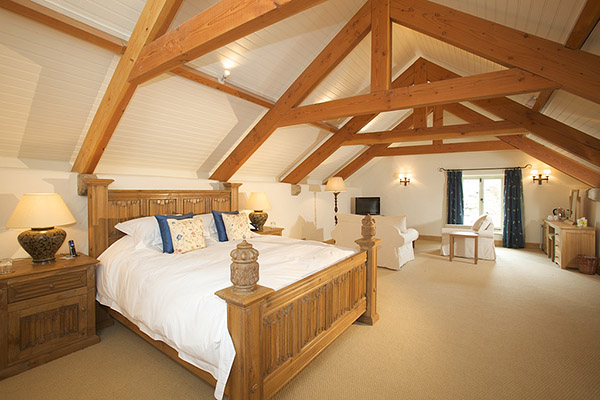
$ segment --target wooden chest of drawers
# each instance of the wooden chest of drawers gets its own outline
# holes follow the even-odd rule
[[[43,265],[35,265],[28,259],[15,261],[14,265],[15,273],[0,275],[0,380],[98,342],[95,330],[95,265],[98,261],[84,254],[72,259],[65,259],[58,255],[55,263]]]

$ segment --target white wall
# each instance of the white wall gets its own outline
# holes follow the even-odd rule
[[[523,169],[524,207],[526,243],[539,243],[541,236],[540,227],[544,218],[552,213],[553,208],[559,207],[568,208],[568,200],[571,189],[578,188],[584,191],[588,186],[519,151],[498,151],[493,152],[458,153],[439,155],[424,155],[381,158],[348,179],[348,183],[354,186],[362,187],[363,196],[380,196],[382,200],[382,213],[389,215],[406,215],[409,226],[417,229],[421,235],[441,236],[441,227],[445,222],[445,173],[437,171],[441,167],[449,169],[523,166],[529,163],[535,169],[542,170],[548,168],[552,170],[551,182],[540,185],[532,183],[530,176],[530,169]],[[399,173],[412,173],[413,177],[411,183],[407,186],[400,185],[394,177]]]
[[[6,223],[23,194],[33,192],[55,192],[61,195],[77,221],[74,225],[62,227],[67,233],[67,239],[73,239],[79,251],[87,252],[87,198],[77,195],[77,173],[49,170],[17,168],[0,168],[0,257],[20,258],[29,256],[19,246],[16,237],[22,230],[4,228]],[[245,203],[251,191],[265,191],[272,205],[272,209],[267,211],[269,215],[267,225],[274,221],[278,227],[284,227],[284,236],[319,240],[329,239],[334,225],[333,193],[323,192],[324,187],[317,185],[301,185],[302,191],[299,196],[291,196],[291,185],[281,183],[245,182],[240,188],[240,209],[244,207]],[[115,179],[109,188],[118,189],[216,189],[220,186],[217,182],[201,179],[173,178],[150,176],[110,175],[100,175],[97,177]],[[339,212],[350,212],[350,197],[361,195],[359,189],[349,187],[348,192],[339,194]],[[59,251],[67,253],[66,243]]]

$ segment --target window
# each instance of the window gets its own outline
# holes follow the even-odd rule
[[[494,227],[497,231],[502,228],[503,216],[503,178],[501,175],[493,176],[463,176],[464,216],[464,224],[469,225],[474,223],[479,216],[485,213],[489,214],[493,221]]]

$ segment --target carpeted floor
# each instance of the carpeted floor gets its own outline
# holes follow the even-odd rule
[[[277,399],[497,399],[600,399],[600,277],[581,274],[574,270],[561,270],[538,250],[514,250],[499,248],[496,262],[482,261],[476,266],[469,260],[457,258],[451,263],[439,255],[439,243],[420,240],[417,244],[417,258],[399,271],[379,270],[379,322],[373,327],[355,324],[277,395]],[[0,382],[0,399],[211,399],[213,389],[118,324],[101,332],[101,343]]]

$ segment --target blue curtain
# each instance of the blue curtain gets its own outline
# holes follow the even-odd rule
[[[464,212],[464,205],[462,181],[462,171],[458,170],[449,170],[447,173],[447,186],[448,190],[447,197],[448,201],[447,208],[447,224],[463,224]]]
[[[523,231],[523,196],[522,175],[521,168],[509,169],[505,170],[504,179],[504,221],[502,241],[503,247],[514,248],[525,248],[525,241]]]

